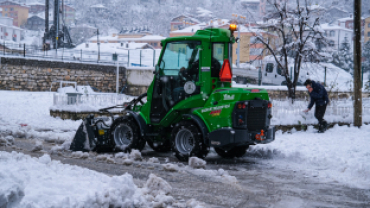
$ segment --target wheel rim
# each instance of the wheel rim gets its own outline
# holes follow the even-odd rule
[[[117,126],[114,132],[114,140],[116,145],[129,145],[131,142],[133,138],[133,133],[132,128],[124,124],[121,124]]]
[[[194,146],[195,141],[192,132],[187,129],[181,129],[177,134],[175,140],[176,147],[179,152],[183,154],[190,154]]]

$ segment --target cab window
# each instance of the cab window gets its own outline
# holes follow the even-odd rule
[[[166,44],[165,50],[160,65],[164,75],[178,75],[181,68],[189,69],[189,66],[193,65],[197,62],[199,66],[199,50],[200,42],[188,41],[183,41],[179,42],[171,42]]]
[[[211,69],[211,77],[219,77],[220,70],[222,65],[223,65],[224,59],[225,47],[224,43],[213,43],[212,52]]]
[[[266,72],[271,73],[273,72],[274,64],[272,63],[268,63],[266,66]]]

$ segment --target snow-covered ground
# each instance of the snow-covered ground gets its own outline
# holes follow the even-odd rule
[[[329,130],[323,134],[319,134],[310,127],[306,132],[296,132],[288,133],[276,132],[276,140],[270,144],[252,146],[245,157],[267,158],[259,161],[273,166],[295,170],[303,170],[312,175],[318,177],[324,181],[336,181],[354,186],[366,187],[370,187],[370,165],[366,162],[370,160],[370,155],[368,149],[370,142],[367,135],[370,135],[370,126],[365,125],[359,129],[352,127],[341,127],[337,126]],[[44,92],[24,92],[0,91],[0,132],[11,131],[14,137],[23,137],[37,139],[57,138],[61,140],[71,140],[81,121],[62,120],[58,118],[53,118],[49,116],[49,108],[53,101],[53,97],[52,93]],[[287,120],[293,115],[287,114],[280,116],[280,121]],[[281,108],[290,109],[289,105]],[[211,173],[216,176],[218,173]]]
[[[15,152],[10,153],[6,152],[0,152],[0,207],[25,207],[29,208],[44,207],[132,207],[203,207],[200,203],[190,200],[186,203],[180,203],[175,201],[171,195],[172,187],[165,180],[152,174],[149,177],[143,188],[139,188],[135,185],[132,175],[126,174],[119,176],[110,176],[81,167],[64,164],[58,161],[51,160],[50,156],[46,154],[38,158],[34,158],[24,154]]]
[[[351,186],[368,189],[370,185],[370,153],[369,149],[370,143],[369,137],[370,133],[370,126],[366,125],[359,128],[355,127],[337,126],[328,130],[323,134],[317,133],[317,130],[309,127],[307,131],[303,132],[282,133],[281,131],[276,132],[276,140],[270,144],[251,146],[246,156],[248,157],[267,158],[267,160],[259,160],[263,163],[268,163],[273,166],[284,169],[288,169],[294,171],[304,171],[307,177],[318,177],[321,182],[337,182],[346,184]]]

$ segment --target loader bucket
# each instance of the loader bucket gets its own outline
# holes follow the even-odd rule
[[[92,119],[95,117],[93,115],[89,115],[87,118],[85,118],[81,125],[79,127],[71,144],[70,149],[72,151],[81,151],[86,152],[95,150],[96,143],[94,134],[93,129],[91,126]]]

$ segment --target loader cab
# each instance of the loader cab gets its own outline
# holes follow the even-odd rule
[[[225,60],[231,60],[230,48],[232,44],[230,40],[230,31],[223,29],[215,28],[211,29],[197,31],[194,36],[169,38],[161,42],[163,47],[155,72],[155,78],[152,84],[151,102],[149,118],[152,124],[159,123],[167,114],[171,109],[175,107],[185,111],[196,107],[194,103],[198,103],[199,107],[204,105],[205,97],[209,96],[213,91],[219,87],[231,87],[231,82],[223,82],[220,78],[220,72],[224,64]],[[187,98],[195,99],[192,106],[183,102],[179,104],[182,101],[187,100]],[[229,63],[228,68],[231,76],[231,67]]]
[[[200,86],[196,86],[199,81],[199,74],[201,41],[175,41],[173,42],[168,42],[164,47],[160,61],[156,68],[154,84],[153,89],[151,111],[151,121],[154,123],[158,123],[174,105],[188,97],[200,93]]]

